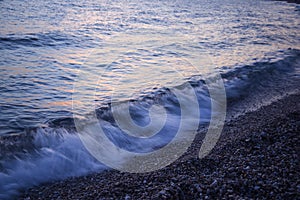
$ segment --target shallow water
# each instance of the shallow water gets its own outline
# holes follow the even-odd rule
[[[53,1],[49,3],[36,0],[32,1],[4,0],[0,2],[0,75],[0,123],[1,147],[0,198],[15,194],[17,190],[47,181],[61,179],[71,176],[84,174],[103,169],[103,165],[96,161],[84,148],[74,130],[73,112],[84,116],[97,108],[97,117],[105,121],[104,126],[111,140],[120,147],[139,152],[147,152],[167,144],[173,136],[180,119],[180,111],[177,100],[167,88],[190,83],[195,90],[200,109],[201,123],[209,122],[211,115],[211,102],[204,80],[206,75],[222,74],[228,101],[240,99],[256,91],[263,91],[250,99],[257,105],[263,105],[267,100],[298,89],[295,82],[299,81],[299,72],[300,26],[299,21],[300,9],[299,5],[269,1],[240,1],[236,0],[214,1],[203,0],[191,1],[139,1],[135,0],[119,1]],[[155,102],[165,107],[169,118],[162,132],[148,141],[127,137],[117,126],[109,109],[109,101],[118,102],[131,99],[131,113],[136,124],[144,126],[149,123],[149,109]],[[244,111],[253,107],[241,105],[235,109]],[[265,91],[265,88],[277,88],[277,89]],[[23,137],[13,136],[20,133]]]

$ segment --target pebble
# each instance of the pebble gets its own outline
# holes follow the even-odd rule
[[[46,184],[42,186],[30,189],[18,198],[27,200],[32,199],[111,199],[146,199],[295,199],[299,196],[300,190],[299,156],[300,136],[299,132],[300,110],[299,101],[300,93],[283,100],[276,102],[276,109],[271,105],[254,112],[247,113],[241,117],[231,121],[230,127],[225,126],[222,137],[211,153],[201,160],[196,157],[202,140],[196,138],[188,153],[177,161],[161,170],[144,174],[120,173],[116,171],[102,173]],[[278,113],[278,108],[282,109],[282,113]]]
[[[260,188],[260,186],[256,186],[255,185],[254,190],[259,190]]]

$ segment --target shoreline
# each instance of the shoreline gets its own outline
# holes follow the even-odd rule
[[[288,3],[293,3],[300,4],[300,0],[274,0],[277,1],[284,1]]]
[[[29,189],[21,194],[19,198],[24,199],[122,199],[191,199],[224,198],[283,198],[287,199],[296,198],[300,192],[300,173],[298,169],[299,163],[300,138],[298,132],[300,132],[300,105],[298,99],[300,99],[300,92],[284,97],[270,104],[226,122],[220,139],[210,154],[203,159],[196,158],[201,144],[203,134],[199,133],[187,153],[178,160],[165,168],[151,173],[139,174],[124,173],[112,170],[45,184]]]

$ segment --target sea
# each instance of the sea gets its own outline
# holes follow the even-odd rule
[[[183,113],[180,96],[186,95],[187,88],[192,89],[197,100],[189,105],[190,116],[199,121],[195,130],[200,129],[202,125],[209,124],[214,114],[212,104],[219,101],[211,96],[214,90],[225,91],[226,121],[272,102],[285,96],[300,91],[300,5],[279,1],[257,0],[83,0],[0,0],[0,199],[16,198],[20,192],[43,183],[60,180],[102,171],[111,168],[92,155],[80,138],[76,121],[91,121],[91,116],[100,121],[107,136],[118,148],[140,153],[147,153],[166,146],[172,139],[181,122]],[[119,116],[132,119],[134,125],[123,127],[118,123],[112,111],[113,105],[119,105],[125,102],[127,107],[118,111]],[[135,126],[146,127],[150,124],[157,135],[138,137],[129,134]],[[221,80],[220,88],[215,89],[207,86],[208,80]],[[152,105],[158,105],[165,111],[156,113]],[[160,131],[154,129],[162,125]],[[200,116],[193,113],[199,110]]]

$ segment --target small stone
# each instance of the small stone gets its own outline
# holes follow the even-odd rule
[[[202,190],[200,184],[194,184],[195,189],[196,187],[197,192],[200,192],[198,193],[202,192]]]
[[[217,180],[214,180],[210,185],[210,187],[213,187],[217,185]]]
[[[166,195],[166,191],[165,190],[161,190],[159,193],[159,195]]]
[[[261,132],[260,137],[262,137],[260,138],[264,140],[268,139],[268,134],[265,132]]]
[[[256,186],[255,185],[254,190],[259,190],[260,188],[260,186]]]

